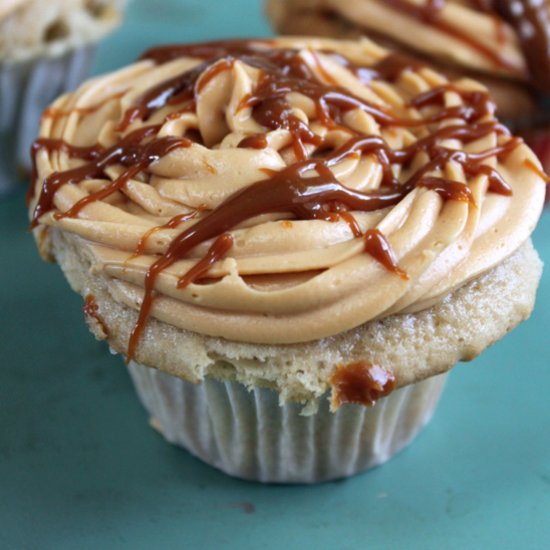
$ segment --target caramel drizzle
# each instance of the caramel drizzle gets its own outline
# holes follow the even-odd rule
[[[140,57],[141,60],[148,59],[153,61],[158,64],[162,64],[183,57],[193,57],[201,59],[212,59],[224,57],[230,53],[233,55],[251,55],[255,54],[264,55],[269,55],[269,48],[276,44],[272,41],[263,39],[259,40],[243,39],[235,40],[222,40],[203,43],[179,44],[166,45],[154,47],[145,51]]]
[[[173,150],[182,147],[189,147],[192,143],[188,139],[169,136],[142,143],[144,139],[155,136],[160,128],[159,126],[148,126],[137,129],[121,139],[119,143],[106,149],[99,144],[89,147],[77,147],[60,140],[44,138],[37,139],[33,145],[33,152],[43,149],[63,151],[72,157],[90,161],[82,166],[62,172],[54,172],[44,179],[40,195],[31,219],[31,228],[36,227],[41,216],[54,209],[54,197],[59,188],[66,184],[74,184],[89,179],[106,177],[105,170],[116,163],[128,167],[122,174],[108,185],[76,202],[67,212],[56,214],[56,218],[74,217],[87,205],[98,200],[103,200],[116,191],[122,189],[126,183]],[[36,173],[36,166],[33,166],[33,173]]]
[[[147,243],[154,234],[162,230],[169,229],[174,229],[183,223],[191,220],[197,217],[202,212],[206,210],[206,206],[202,206],[187,213],[174,216],[169,221],[162,225],[154,226],[143,234],[139,241],[134,253],[127,261],[134,259],[145,253],[147,247]]]
[[[523,163],[525,167],[535,174],[545,182],[547,186],[550,184],[550,177],[543,172],[530,158],[526,158]]]
[[[395,387],[396,380],[393,374],[380,366],[362,361],[358,361],[347,365],[342,364],[338,365],[331,376],[329,381],[332,388],[332,404],[333,408],[337,408],[346,403],[353,403],[368,406],[373,406],[377,400],[391,393]]]
[[[42,115],[43,118],[56,120],[60,118],[67,117],[74,114],[83,115],[88,115],[94,113],[103,108],[106,103],[120,98],[127,92],[125,91],[108,96],[102,101],[86,107],[76,107],[68,109],[59,109],[53,106],[45,109]]]
[[[105,322],[102,318],[99,313],[99,307],[95,299],[95,296],[91,294],[87,294],[85,298],[83,309],[85,316],[90,317],[96,320],[106,337],[109,335],[109,330]]]
[[[408,274],[398,266],[396,257],[389,243],[380,230],[376,229],[368,229],[364,236],[364,249],[367,253],[378,261],[389,271],[406,280],[409,278]]]
[[[153,263],[146,273],[144,295],[137,322],[132,332],[128,348],[128,358],[133,357],[153,303],[155,282],[162,271],[183,258],[197,245],[214,239],[205,257],[177,281],[180,289],[205,276],[212,265],[226,256],[233,242],[229,232],[241,223],[260,214],[285,212],[301,220],[319,219],[328,221],[345,220],[355,238],[364,237],[366,252],[391,272],[403,278],[408,276],[399,266],[386,238],[375,228],[364,235],[350,211],[371,211],[395,205],[416,187],[425,187],[438,193],[444,199],[473,203],[471,191],[467,184],[431,175],[451,160],[460,164],[467,176],[486,175],[489,181],[488,191],[511,195],[511,190],[496,171],[481,163],[489,157],[507,154],[521,142],[516,138],[482,153],[471,154],[438,146],[437,141],[455,138],[467,143],[492,133],[503,136],[509,135],[506,129],[494,121],[478,122],[480,118],[492,112],[492,104],[486,93],[453,90],[463,98],[463,106],[444,107],[445,93],[453,89],[446,85],[415,97],[409,105],[414,108],[437,107],[435,114],[423,119],[402,119],[355,96],[343,88],[321,83],[295,50],[267,51],[254,50],[251,57],[248,43],[236,42],[227,50],[215,44],[210,51],[222,56],[154,87],[124,114],[120,125],[121,131],[139,117],[145,121],[154,112],[168,105],[183,103],[193,105],[197,88],[204,87],[218,73],[230,69],[234,60],[227,55],[242,52],[242,60],[260,69],[262,75],[255,91],[243,100],[241,108],[251,108],[253,118],[266,129],[286,128],[290,132],[298,161],[278,172],[265,170],[267,177],[234,194],[172,240],[166,252]],[[54,195],[62,185],[77,183],[85,179],[106,177],[105,168],[120,163],[128,169],[120,176],[100,190],[80,200],[58,217],[74,217],[87,205],[124,188],[127,181],[176,148],[191,146],[191,139],[171,137],[155,138],[161,126],[145,126],[129,133],[115,146],[105,148],[98,144],[91,147],[76,147],[56,139],[38,139],[33,146],[34,158],[39,150],[62,151],[72,157],[87,161],[82,166],[59,173],[55,172],[44,179],[31,224],[35,228],[40,217],[54,208]],[[370,113],[380,125],[413,126],[459,118],[468,123],[443,127],[403,149],[394,150],[379,136],[353,134],[345,145],[320,159],[309,158],[304,143],[323,148],[323,141],[294,115],[286,97],[292,91],[301,92],[315,102],[319,119],[326,125],[342,125],[344,112],[358,108]],[[375,155],[382,167],[382,181],[380,190],[364,193],[345,188],[335,177],[330,168],[349,155]],[[408,164],[420,151],[424,151],[431,160],[403,183],[393,176],[392,164]],[[157,60],[171,59],[185,51],[204,52],[209,50],[208,45],[195,51],[192,47],[177,48],[175,53],[164,49],[147,54]],[[263,147],[263,139],[251,135],[238,146]],[[135,254],[142,253],[150,236],[158,228],[153,228],[142,237]],[[186,219],[178,216],[160,227],[173,228]],[[384,69],[397,78],[395,63],[388,63]],[[404,71],[410,66],[400,61]]]
[[[265,149],[268,145],[267,138],[262,134],[254,134],[244,138],[238,143],[238,147],[242,148]]]

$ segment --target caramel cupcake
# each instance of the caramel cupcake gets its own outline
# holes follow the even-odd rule
[[[347,476],[381,463],[403,448],[431,418],[448,370],[459,361],[472,359],[531,314],[542,265],[529,239],[542,209],[546,178],[534,153],[495,119],[493,103],[484,86],[467,79],[451,80],[428,68],[407,62],[369,41],[281,38],[160,47],[146,52],[136,64],[95,79],[56,101],[46,112],[33,150],[35,167],[30,194],[31,225],[43,258],[58,261],[72,288],[84,297],[86,319],[94,335],[125,356],[138,392],[157,429],[169,440],[231,475],[268,482],[315,482]]]
[[[546,1],[521,0],[510,2],[491,0],[291,0],[267,0],[266,9],[271,22],[278,31],[289,34],[312,34],[339,37],[357,37],[362,35],[376,39],[395,50],[410,52],[436,66],[451,78],[459,76],[471,76],[484,83],[489,89],[497,105],[497,115],[516,132],[522,132],[543,156],[543,165],[550,166],[547,107],[550,90],[550,4]]]
[[[0,195],[12,189],[18,175],[30,168],[29,149],[38,131],[40,116],[45,107],[62,93],[77,86],[88,73],[93,57],[96,43],[119,23],[124,0],[1,0],[0,10]]]

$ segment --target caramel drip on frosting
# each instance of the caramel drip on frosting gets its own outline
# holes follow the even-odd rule
[[[178,138],[171,136],[163,138],[158,138],[144,144],[143,140],[157,134],[159,126],[142,127],[127,135],[117,144],[107,149],[98,144],[91,147],[76,147],[59,140],[37,140],[33,145],[33,149],[62,150],[70,156],[91,161],[79,167],[62,173],[54,172],[44,179],[41,192],[32,217],[31,228],[35,228],[40,217],[54,208],[54,196],[58,189],[63,185],[70,183],[78,183],[86,179],[96,178],[104,176],[105,169],[114,164],[120,164],[128,168],[108,186],[80,200],[66,212],[62,213],[57,217],[74,217],[87,205],[92,202],[104,199],[123,187],[129,179],[134,178],[151,164],[157,161],[176,148],[191,146],[191,141],[185,138]]]
[[[250,55],[257,52],[261,54],[268,53],[274,42],[269,40],[263,40],[259,41],[246,39],[238,40],[221,40],[202,43],[180,44],[173,44],[154,47],[144,52],[139,59],[149,59],[158,64],[165,63],[183,57],[193,57],[205,60],[224,57],[230,53],[233,55]]]
[[[332,407],[337,408],[344,404],[349,403],[359,404],[367,406],[374,406],[377,400],[390,394],[396,386],[396,380],[392,373],[377,365],[361,361],[346,365],[342,364],[337,366],[330,379],[330,383],[332,388]]]
[[[99,313],[99,307],[97,303],[94,295],[88,294],[85,298],[83,309],[84,314],[86,317],[94,319],[101,329],[106,338],[109,334],[109,330],[105,322]]]

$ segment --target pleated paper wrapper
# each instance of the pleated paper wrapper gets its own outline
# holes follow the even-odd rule
[[[151,418],[151,422],[169,442],[183,447],[198,458],[230,475],[244,479],[275,483],[315,483],[347,477],[383,463],[407,445],[431,419],[443,388],[446,374],[436,376],[398,390],[377,402],[374,407],[351,404],[342,405],[335,413],[330,412],[328,399],[322,398],[317,413],[307,416],[303,415],[303,406],[296,403],[279,404],[278,394],[270,389],[256,388],[250,391],[240,383],[231,381],[224,382],[207,378],[200,384],[193,384],[155,369],[132,362],[127,366],[139,396]]]
[[[88,75],[96,49],[95,43],[67,51],[61,55],[49,56],[20,62],[0,61],[0,196],[14,190],[19,181],[30,174],[31,158],[30,150],[32,143],[38,134],[41,115],[47,106],[64,93],[77,87]]]

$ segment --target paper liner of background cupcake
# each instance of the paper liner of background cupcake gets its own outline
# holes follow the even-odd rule
[[[126,0],[9,0],[5,0],[0,3],[0,196],[12,191],[20,180],[27,176],[30,170],[29,150],[38,131],[40,117],[45,108],[59,95],[76,87],[88,74],[98,41],[119,24]]]
[[[86,319],[94,334],[126,357],[136,388],[155,425],[166,438],[232,475],[269,482],[315,482],[347,476],[381,463],[407,444],[431,417],[447,371],[458,361],[471,359],[531,314],[542,265],[529,240],[543,207],[546,177],[535,154],[494,117],[494,103],[484,87],[468,78],[449,79],[423,64],[370,43],[298,37],[158,47],[148,51],[134,64],[88,82],[46,109],[34,148],[34,170],[28,198],[32,229],[42,256],[58,262],[74,290],[84,295]]]
[[[266,13],[277,32],[288,34],[319,35],[344,38],[367,36],[397,51],[411,53],[427,61],[452,78],[466,76],[474,78],[487,86],[497,105],[497,115],[515,134],[523,136],[539,157],[546,171],[550,170],[550,120],[548,98],[550,94],[550,1],[517,0],[513,2],[500,0],[467,1],[459,0],[442,0],[437,2],[401,0],[266,0]]]

